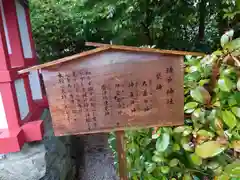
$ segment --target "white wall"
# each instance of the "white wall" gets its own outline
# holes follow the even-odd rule
[[[30,84],[32,95],[33,100],[37,100],[42,99],[42,92],[40,82],[39,76],[37,70],[33,71],[32,70],[29,74],[29,78]]]
[[[8,127],[6,116],[4,107],[2,99],[2,96],[0,92],[0,129],[7,129]]]
[[[16,92],[17,96],[18,104],[19,107],[21,120],[22,120],[28,115],[29,111],[29,107],[27,99],[26,91],[24,85],[24,81],[23,79],[19,79],[14,81],[15,85]]]
[[[5,34],[6,41],[8,50],[9,55],[10,54],[12,54],[12,51],[9,38],[8,32],[7,28],[5,15],[4,12],[3,4],[2,0],[0,0],[0,4],[1,14],[3,21],[3,26]],[[1,33],[0,35],[1,37]]]
[[[24,7],[20,4],[18,0],[15,0],[17,16],[18,20],[19,27],[21,39],[23,49],[24,57],[27,58],[32,58],[33,56],[32,50],[31,47],[30,39],[28,29]]]

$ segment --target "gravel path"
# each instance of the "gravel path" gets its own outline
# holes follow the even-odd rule
[[[84,160],[81,170],[80,168],[80,173],[81,179],[79,180],[116,180],[120,179],[116,176],[116,172],[113,163],[113,157],[111,151],[108,147],[108,138],[107,134],[96,134],[92,135],[84,135],[82,138],[84,145],[84,153],[83,162]]]

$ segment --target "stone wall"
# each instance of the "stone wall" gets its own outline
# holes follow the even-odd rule
[[[48,110],[44,111],[42,119],[44,119],[45,130],[45,134],[44,138],[42,142],[37,142],[33,143],[25,144],[21,152],[11,153],[1,156],[0,163],[0,180],[72,180],[79,179],[78,171],[80,166],[81,157],[83,150],[81,139],[75,136],[70,137],[55,137],[52,128],[50,114]]]

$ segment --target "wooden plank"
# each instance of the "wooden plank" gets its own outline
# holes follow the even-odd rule
[[[39,65],[36,65],[22,70],[18,71],[18,74],[23,74],[31,71],[34,70],[42,69],[48,67],[53,66],[57,66],[55,65],[61,66],[62,63],[74,60],[85,57],[86,56],[101,52],[106,50],[110,48],[108,47],[100,47],[102,48],[98,48],[91,50],[80,53],[70,56],[66,57],[56,60]]]
[[[125,151],[124,146],[124,131],[118,131],[114,132],[116,133],[116,140],[117,146],[118,158],[119,168],[119,172],[120,180],[128,180],[127,173],[127,164]]]
[[[101,43],[89,42],[85,42],[86,47],[87,46],[98,47],[109,47],[116,50],[132,51],[148,52],[152,52],[164,54],[175,55],[179,55],[186,56],[184,55],[200,56],[204,56],[207,54],[200,52],[190,52],[186,51],[168,50],[154,48],[140,47],[129,46],[119,45],[107,44]]]
[[[135,53],[116,52],[108,52],[100,56],[95,55],[83,60],[82,59],[70,62],[61,66],[57,66],[42,70],[42,72],[47,94],[53,122],[54,131],[56,136],[79,134],[88,134],[100,132],[108,132],[127,129],[132,129],[159,126],[174,126],[183,124],[184,114],[183,108],[184,104],[183,75],[183,56],[164,56],[160,54]],[[98,64],[92,63],[99,59]]]
[[[96,43],[91,43],[89,42],[85,45],[100,47],[95,49],[87,51],[77,54],[63,58],[53,61],[39,65],[34,66],[18,71],[19,74],[27,73],[27,72],[44,68],[57,65],[61,65],[62,63],[74,60],[87,56],[102,52],[109,50],[118,51],[116,50],[123,51],[128,51],[138,53],[136,52],[154,53],[170,55],[179,55],[183,56],[187,55],[198,56],[202,56],[206,55],[204,53],[194,52],[179,51],[169,50],[163,50],[151,48],[144,48],[128,46],[112,45]]]

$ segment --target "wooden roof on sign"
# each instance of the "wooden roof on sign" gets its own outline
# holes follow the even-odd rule
[[[81,53],[66,57],[56,60],[46,63],[39,65],[33,66],[29,68],[18,71],[19,74],[27,73],[28,72],[34,70],[42,69],[48,67],[64,63],[70,61],[74,60],[91,55],[97,54],[98,53],[112,50],[112,51],[116,50],[134,52],[156,53],[163,54],[184,56],[187,55],[198,56],[202,56],[206,55],[204,53],[196,52],[179,51],[171,50],[163,50],[151,48],[139,47],[128,46],[116,45],[105,44],[88,42],[85,44],[88,46],[94,46],[98,48],[92,50],[81,52]]]

